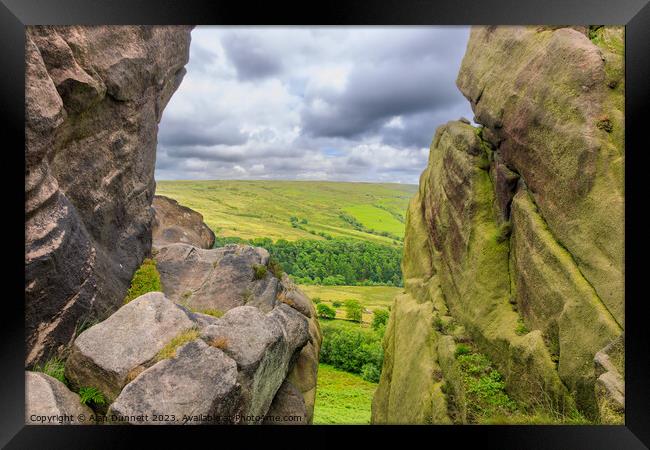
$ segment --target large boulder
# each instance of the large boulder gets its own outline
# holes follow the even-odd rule
[[[279,281],[266,266],[269,261],[269,254],[265,249],[241,245],[230,245],[215,249],[201,249],[187,244],[177,243],[160,247],[155,257],[164,292],[171,299],[196,311],[216,310],[224,312],[235,307],[244,305],[255,306],[267,313],[277,304],[277,297],[280,287]]]
[[[179,348],[174,357],[161,361],[143,372],[131,383],[127,385],[108,411],[108,416],[112,422],[138,424],[208,424],[237,423],[240,410],[240,386],[237,380],[237,368],[234,360],[226,356],[222,350],[211,346],[200,340],[194,340]]]
[[[309,423],[312,417],[318,355],[321,340],[320,329],[314,326],[315,310],[309,318],[296,307],[278,300],[268,313],[252,305],[235,306],[222,315],[210,310],[211,315],[195,312],[171,300],[162,292],[150,292],[131,301],[107,319],[83,332],[74,342],[66,366],[66,375],[75,387],[88,386],[98,388],[111,403],[108,416],[112,422],[153,423],[161,414],[165,423],[262,423],[282,384],[296,374],[302,388],[295,387],[302,399],[299,409],[291,415],[303,417],[301,422]],[[263,251],[249,247],[240,251],[245,254],[249,251],[262,256],[259,262],[269,262]],[[285,278],[288,287],[296,296],[303,295]],[[287,407],[296,403],[277,399]],[[220,253],[216,250],[201,250],[210,253]]]
[[[25,261],[26,367],[40,362],[61,345],[70,342],[77,325],[89,315],[104,317],[119,307],[133,273],[150,250],[155,155],[158,125],[164,108],[183,78],[189,56],[190,26],[30,26],[26,28],[25,127],[25,166],[26,224]]]
[[[608,342],[617,342],[623,331],[623,201],[623,28],[605,27],[589,30],[584,27],[473,27],[457,81],[458,87],[470,101],[479,127],[473,127],[465,120],[449,122],[436,130],[427,166],[421,176],[419,190],[408,207],[403,264],[406,294],[396,297],[384,339],[385,363],[373,403],[373,423],[415,422],[436,423],[467,420],[458,373],[451,354],[454,340],[468,340],[489,359],[503,376],[508,394],[525,408],[546,410],[554,416],[573,416],[576,408],[589,419],[619,423],[623,377],[608,369],[599,369],[598,363],[606,360],[601,353],[594,368],[594,358]],[[453,319],[467,336],[452,336],[442,325],[432,326],[432,317]],[[457,394],[436,396],[436,385],[441,381]],[[423,399],[415,391],[431,393],[432,399]]]
[[[25,424],[50,425],[56,424],[71,425],[93,424],[91,418],[93,411],[81,403],[78,395],[72,392],[60,381],[44,373],[25,371]]]
[[[215,240],[215,236],[213,232],[203,221],[203,216],[199,213],[185,206],[179,204],[176,200],[160,195],[155,195],[153,201],[154,215],[152,235],[153,237],[153,245],[157,247],[178,242],[192,245],[200,248],[209,249],[213,247]]]
[[[114,400],[136,371],[152,364],[156,355],[173,339],[197,325],[191,318],[191,313],[169,300],[161,292],[151,292],[137,298],[121,308],[106,320],[82,332],[74,341],[66,366],[66,376],[74,386],[91,386],[100,390],[109,401]]]
[[[237,362],[242,388],[242,405],[246,423],[260,423],[266,413],[277,391],[283,382],[296,355],[309,339],[307,319],[299,313],[285,304],[281,304],[265,316],[260,310],[254,307],[244,306],[230,310],[216,324],[205,328],[202,337],[214,345],[219,345],[222,350]]]
[[[279,298],[308,317],[309,335],[309,340],[300,352],[291,371],[287,377],[288,382],[302,393],[306,411],[305,422],[311,425],[313,418],[313,414],[315,402],[320,350],[322,342],[322,335],[314,303],[303,294],[285,273],[282,278],[281,287]],[[294,403],[278,399],[279,404],[286,405]],[[287,393],[282,391],[277,394],[281,396]]]
[[[290,382],[285,380],[278,391],[264,419],[263,425],[304,425],[308,423],[308,415],[304,397],[299,389]]]

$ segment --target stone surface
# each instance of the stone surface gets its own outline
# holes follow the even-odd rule
[[[283,292],[290,292],[309,303],[304,303],[298,307],[298,302],[293,302],[293,307],[308,317],[309,337],[309,341],[302,349],[299,354],[291,371],[287,376],[287,380],[302,393],[306,410],[305,422],[311,425],[313,418],[320,350],[322,342],[322,335],[314,304],[298,288],[289,278],[286,274],[283,274],[281,285]],[[310,314],[305,314],[306,308]]]
[[[503,375],[508,394],[523,405],[537,405],[541,397],[550,413],[570,416],[576,408],[590,420],[619,424],[623,377],[599,366],[598,351],[623,334],[623,159],[623,28],[606,26],[595,32],[578,27],[489,27],[474,27],[456,83],[472,105],[478,129],[465,121],[448,122],[437,130],[419,188],[408,208],[402,267],[406,294],[396,297],[384,338],[385,359],[381,379],[373,401],[372,422],[464,423],[463,392],[451,353],[454,339],[472,342]],[[438,371],[454,392],[456,417],[449,417],[444,400],[433,405],[410,390],[409,380],[422,380],[421,392],[432,393]],[[432,316],[453,318],[463,336],[427,327]],[[420,351],[404,348],[420,341]]]
[[[255,306],[267,313],[278,303],[276,299],[279,289],[279,280],[268,271],[262,279],[254,279],[254,266],[268,264],[268,251],[241,245],[230,245],[210,250],[197,248],[187,244],[178,243],[160,247],[155,257],[164,292],[173,301],[186,305],[195,311],[210,310],[219,310],[224,312],[235,307],[244,305]]]
[[[305,400],[300,390],[288,381],[284,381],[278,391],[269,409],[263,422],[266,425],[306,425],[308,420],[307,413],[307,409],[305,405]]]
[[[219,349],[208,345],[199,339],[180,347],[175,357],[161,361],[144,371],[132,382],[128,384],[108,410],[108,415],[115,422],[138,424],[205,424],[238,423],[240,411],[240,394],[241,388],[237,380],[237,370],[236,363]],[[155,422],[154,416],[162,419]],[[142,419],[146,414],[149,419]]]
[[[56,379],[44,373],[25,371],[25,424],[30,425],[78,425],[91,424],[90,418],[93,413],[91,409],[80,403],[80,397],[71,391],[62,383]],[[79,420],[81,415],[85,415],[85,420]]]
[[[596,353],[594,360],[595,371],[598,377],[595,384],[595,395],[601,422],[613,424],[624,424],[625,420],[625,371],[624,334],[622,334]]]
[[[190,26],[30,26],[26,28],[25,153],[26,238],[25,249],[26,367],[40,362],[61,345],[70,342],[77,324],[88,316],[105,317],[118,307],[124,296],[133,273],[150,250],[152,211],[150,207],[154,191],[154,166],[158,123],[165,105],[182,80],[189,55]]]
[[[179,204],[176,200],[160,195],[155,195],[153,201],[154,214],[152,235],[154,246],[158,247],[177,242],[189,244],[200,248],[209,249],[213,247],[215,240],[215,236],[211,229],[203,222],[203,216],[199,213],[189,208]]]
[[[268,409],[277,391],[286,377],[295,354],[299,352],[309,338],[307,321],[305,317],[286,305],[281,304],[265,316],[258,308],[247,306],[238,307],[229,311],[214,325],[206,327],[201,336],[208,342],[216,345],[237,362],[242,390],[241,401],[243,415],[253,418],[246,423],[259,423]]]
[[[175,337],[196,326],[188,312],[166,298],[161,292],[151,292],[137,298],[121,308],[106,320],[82,332],[74,342],[66,366],[66,376],[75,386],[91,386],[100,390],[109,401],[117,397],[129,378],[130,372],[140,366],[150,365],[158,352]]]
[[[624,188],[623,27],[609,27],[599,30],[593,42],[583,33],[571,28],[540,29],[533,27],[474,27],[457,80],[458,86],[471,103],[478,122],[484,125],[502,139],[498,149],[504,162],[523,177],[539,210],[555,239],[573,255],[580,270],[618,323],[623,326],[624,318],[623,282],[624,266]],[[611,132],[606,131],[601,124],[604,120],[611,124]]]

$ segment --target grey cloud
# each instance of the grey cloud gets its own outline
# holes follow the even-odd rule
[[[156,179],[324,179],[346,181],[389,181],[415,184],[426,164],[428,148],[438,126],[461,116],[473,117],[469,104],[454,85],[470,30],[462,27],[322,28],[317,29],[283,28],[238,29],[218,27],[198,27],[193,31],[191,54],[187,75],[165,111],[160,127]],[[342,67],[346,77],[343,84],[328,79],[326,74],[339,74]]]
[[[227,145],[232,146],[246,143],[249,136],[242,132],[232,123],[224,122],[210,126],[184,121],[169,121],[165,123],[165,127],[160,129],[159,138],[161,144],[169,146],[204,146]]]
[[[301,118],[304,132],[309,135],[353,137],[377,131],[385,122],[394,116],[406,116],[428,110],[444,110],[464,100],[459,98],[458,93],[451,90],[450,86],[454,87],[455,73],[449,73],[439,61],[432,61],[420,65],[414,64],[405,65],[385,62],[373,67],[363,67],[353,71],[344,92],[337,96],[325,93],[322,98],[327,107],[324,112],[320,111],[317,103],[305,106]],[[320,97],[315,93],[313,100]]]
[[[265,48],[261,39],[253,35],[240,33],[235,33],[226,34],[221,42],[228,57],[233,63],[237,71],[238,78],[242,80],[253,80],[265,78],[278,73],[283,68],[279,58],[280,54],[272,54],[269,49]]]

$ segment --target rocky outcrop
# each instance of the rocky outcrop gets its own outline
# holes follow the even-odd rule
[[[454,353],[458,343],[469,341],[498,368],[512,397],[529,410],[545,410],[556,416],[570,415],[576,408],[589,419],[612,422],[599,411],[598,388],[606,384],[593,365],[598,351],[621,336],[624,327],[623,266],[623,28],[611,27],[597,29],[553,27],[474,27],[456,84],[471,103],[479,128],[458,120],[439,127],[432,144],[428,164],[420,179],[420,189],[408,207],[403,266],[406,293],[396,297],[384,340],[385,358],[380,383],[373,402],[373,423],[463,423],[466,419]],[[444,323],[456,322],[455,332]],[[608,392],[619,390],[610,382]]]
[[[91,423],[92,410],[80,402],[80,397],[71,391],[60,381],[44,373],[26,371],[25,376],[25,423],[29,425],[82,425]]]
[[[100,390],[109,401],[115,399],[135,371],[151,365],[155,357],[172,339],[196,326],[190,312],[170,301],[161,292],[152,292],[141,296],[121,308],[107,319],[83,332],[74,341],[66,365],[66,378],[76,387],[91,386]]]
[[[174,243],[186,243],[200,248],[209,249],[214,246],[215,236],[213,232],[203,221],[203,216],[199,213],[189,208],[179,204],[176,200],[160,195],[155,195],[153,201],[154,214],[152,235],[154,247],[158,247]]]
[[[132,300],[107,319],[83,332],[74,340],[66,366],[66,376],[73,387],[90,386],[99,389],[110,404],[107,415],[115,422],[141,423],[144,414],[168,417],[160,423],[263,423],[272,404],[283,405],[282,416],[302,416],[305,424],[311,421],[321,337],[312,303],[284,276],[278,279],[268,266],[270,258],[264,249],[237,245],[207,250],[180,243],[160,248],[156,257],[164,292],[150,292]],[[302,401],[297,411],[291,411],[287,405],[297,405],[292,397],[298,391]],[[293,389],[279,389],[284,383],[292,383]],[[251,295],[237,295],[241,289],[248,289]],[[182,295],[190,288],[193,295]],[[273,285],[272,296],[267,288]]]
[[[88,316],[105,317],[120,305],[132,275],[151,248],[152,201],[155,183],[153,178],[158,124],[165,106],[183,78],[189,54],[190,26],[32,26],[26,28],[26,135],[26,224],[25,264],[26,274],[25,307],[26,315],[27,367],[42,360],[54,350],[71,340],[76,326]]]
[[[177,243],[158,248],[155,258],[165,294],[172,300],[185,305],[197,311],[216,310],[224,312],[236,306],[250,305],[258,307],[267,313],[277,304],[277,296],[280,290],[280,280],[268,270],[269,254],[265,249],[246,246],[231,245],[211,250],[197,248],[188,244]]]
[[[268,252],[261,248],[238,245],[231,245],[211,250],[199,249],[186,244],[178,243],[158,248],[156,260],[164,292],[170,299],[189,308],[197,313],[206,312],[219,314],[239,306],[254,306],[264,312],[269,312],[281,304],[289,305],[307,318],[309,339],[298,355],[287,378],[303,395],[306,407],[308,424],[312,421],[315,398],[319,355],[322,337],[314,305],[297,287],[287,275],[273,272]]]

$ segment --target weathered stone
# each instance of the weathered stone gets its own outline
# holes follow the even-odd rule
[[[131,371],[137,367],[150,365],[157,353],[176,336],[196,326],[190,317],[188,312],[169,300],[161,292],[151,292],[137,298],[121,308],[106,320],[82,332],[74,342],[66,366],[66,376],[75,386],[91,386],[100,390],[109,401],[115,398],[127,382]]]
[[[268,409],[276,393],[286,376],[294,356],[305,344],[309,338],[307,321],[305,317],[286,305],[281,304],[266,316],[258,308],[247,306],[238,307],[230,310],[216,323],[205,328],[201,336],[210,344],[218,347],[237,362],[240,382],[242,386],[242,413],[252,418],[245,421],[251,423],[259,423]]]
[[[372,410],[372,423],[377,424],[449,423],[446,399],[441,391],[442,381],[434,379],[434,372],[440,370],[436,355],[437,336],[433,328],[432,319],[433,306],[431,302],[418,303],[407,293],[395,298],[384,337],[384,362],[379,385],[373,399]]]
[[[105,317],[117,308],[124,297],[133,273],[150,250],[152,212],[150,207],[154,189],[154,168],[157,128],[163,109],[182,79],[189,54],[190,26],[29,26],[26,30],[25,152],[26,240],[25,246],[27,367],[40,362],[59,346],[70,342],[76,326],[88,316]]]
[[[595,353],[620,334],[622,330],[598,297],[593,287],[584,277],[571,254],[556,241],[539,213],[526,189],[520,189],[513,202],[512,212],[513,234],[510,252],[513,287],[512,293],[517,302],[518,309],[524,317],[529,328],[542,330],[550,350],[559,360],[558,373],[564,383],[573,391],[581,408],[591,416],[595,416],[596,405],[593,385],[595,378],[593,362]]]
[[[221,248],[211,249],[200,249],[187,244],[178,243],[160,247],[155,257],[165,294],[174,301],[186,305],[194,311],[213,310],[227,311],[238,306],[248,305],[255,306],[266,312],[270,311],[277,303],[276,297],[279,289],[279,282],[269,271],[260,279],[255,279],[254,267],[268,261],[268,251],[248,246],[229,245]]]
[[[534,27],[473,27],[456,85],[470,101],[479,122],[498,135],[501,140],[499,151],[505,163],[523,177],[539,210],[555,239],[573,255],[579,268],[618,323],[624,325],[623,275],[624,271],[624,188],[623,27],[604,27],[598,31],[598,38],[592,42],[585,34],[570,28],[538,29]],[[597,126],[605,119],[611,126],[611,133]],[[609,85],[610,81],[616,81],[614,90]]]
[[[26,371],[25,376],[25,424],[52,425],[62,424],[67,425],[77,425],[92,424],[91,418],[92,410],[86,406],[81,404],[79,396],[71,391],[62,383],[56,379],[43,373]]]
[[[609,424],[624,424],[625,404],[625,383],[624,378],[625,372],[624,337],[623,333],[595,354],[594,362],[597,379],[594,387],[600,423]]]
[[[278,391],[264,419],[263,424],[270,425],[306,425],[308,422],[307,413],[307,409],[305,405],[305,400],[300,390],[288,381],[284,381]]]
[[[215,240],[215,236],[213,232],[203,221],[203,216],[199,213],[185,206],[179,204],[176,200],[160,195],[155,195],[153,201],[154,214],[152,235],[153,237],[153,244],[158,247],[177,242],[189,244],[200,248],[209,249],[213,247]]]
[[[489,172],[489,153],[472,126],[458,122],[450,122],[437,130],[432,146],[428,165],[420,179],[420,191],[408,214],[403,270],[407,294],[396,297],[384,340],[385,359],[380,382],[373,403],[373,423],[444,423],[449,421],[442,392],[438,402],[421,398],[421,392],[435,393],[432,372],[440,369],[437,365],[436,334],[431,323],[434,309],[444,314],[448,311],[465,328],[482,352],[489,355],[503,374],[511,394],[519,400],[544,393],[554,405],[570,405],[572,401],[558,376],[539,331],[522,336],[515,334],[519,316],[510,306],[509,247],[508,237],[502,240],[495,210],[495,196]],[[422,236],[431,246],[422,245],[416,254],[431,262],[429,269],[407,261],[406,244],[416,236]],[[415,333],[418,329],[417,340],[424,348],[418,351],[412,349]],[[421,380],[421,385],[413,383],[415,378]],[[428,356],[412,358],[415,354]]]
[[[126,386],[108,410],[108,416],[114,422],[137,424],[205,424],[238,423],[240,411],[240,394],[241,388],[237,381],[237,367],[235,361],[225,355],[222,350],[208,345],[200,340],[194,340],[178,349],[175,357],[161,361],[144,371]]]

